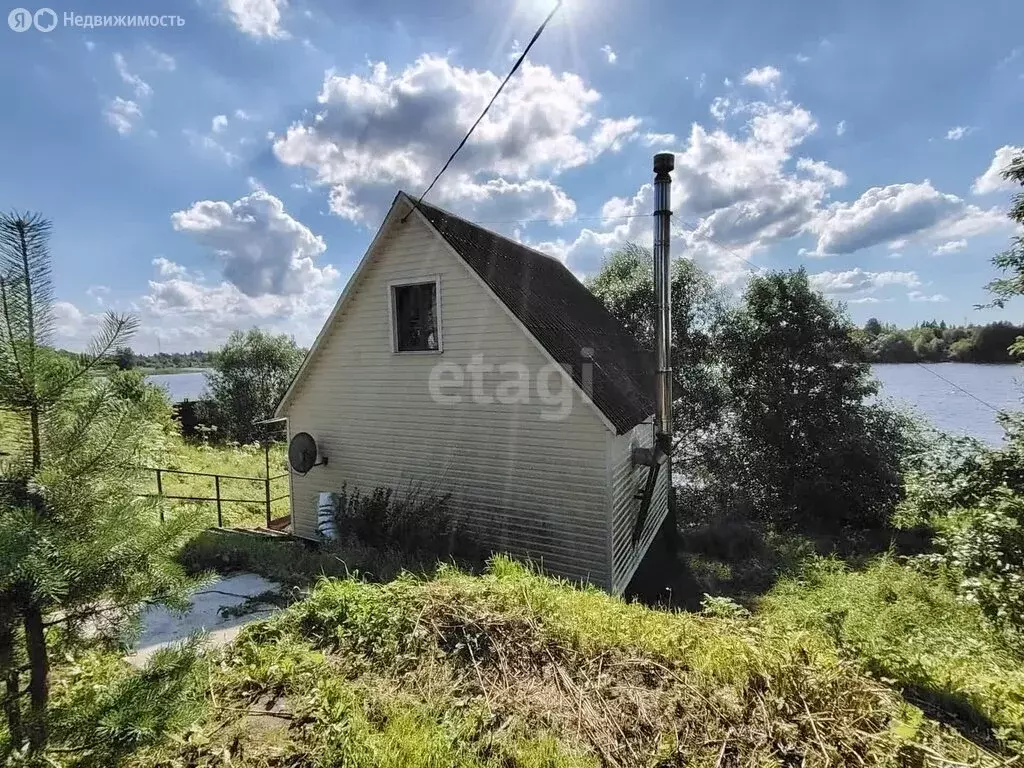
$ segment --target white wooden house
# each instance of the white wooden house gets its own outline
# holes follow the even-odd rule
[[[660,475],[649,510],[637,527],[646,467],[633,464],[632,449],[652,446],[653,372],[648,353],[561,262],[432,206],[419,204],[400,192],[276,411],[287,419],[289,435],[311,433],[328,464],[291,477],[292,525],[296,535],[315,537],[317,494],[347,485],[367,491],[383,485],[399,490],[417,482],[448,494],[466,532],[483,547],[534,560],[550,573],[594,583],[614,593],[623,592],[668,511],[666,472]]]

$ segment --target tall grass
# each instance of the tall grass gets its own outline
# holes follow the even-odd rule
[[[195,441],[186,441],[179,436],[173,435],[168,437],[159,467],[163,469],[244,477],[261,478],[266,476],[264,448],[257,444],[242,445],[229,443],[218,445]],[[221,498],[252,499],[247,502],[226,502],[221,505],[225,526],[251,527],[266,524],[265,485],[262,480],[242,480],[222,478],[220,482]],[[182,475],[162,472],[162,490],[165,495],[210,498],[216,497],[215,478],[206,476]],[[286,449],[283,443],[273,443],[270,454],[270,477],[287,473]],[[139,493],[156,494],[156,472],[143,472],[140,476]],[[283,477],[271,482],[271,499],[288,494],[288,477]],[[271,504],[272,519],[289,514],[288,498],[283,498]],[[204,502],[198,506],[211,526],[216,524],[216,506],[214,502]],[[171,508],[189,502],[171,501]]]
[[[777,615],[726,618],[658,611],[543,577],[508,559],[494,558],[486,575],[475,577],[446,566],[430,579],[406,575],[382,585],[349,578],[321,580],[309,596],[270,621],[248,628],[215,669],[210,698],[218,704],[187,748],[170,746],[145,764],[173,764],[187,755],[190,765],[216,765],[227,748],[236,765],[471,766],[809,765],[998,765],[999,759],[925,716],[889,686],[846,658],[830,635],[817,626],[802,627]],[[259,715],[267,710],[287,725],[268,736]]]
[[[887,680],[930,714],[954,722],[984,739],[993,737],[1010,747],[1024,751],[1024,658],[1016,653],[997,629],[990,625],[977,607],[961,600],[939,579],[884,557],[858,572],[830,559],[810,562],[800,579],[786,579],[759,603],[761,621],[784,630],[812,631],[830,638],[841,654],[881,680]]]

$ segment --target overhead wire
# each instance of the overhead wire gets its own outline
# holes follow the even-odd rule
[[[981,404],[996,413],[1000,413],[1000,409],[972,393],[949,379],[923,364],[919,361],[914,361],[917,365],[943,381],[950,386]]]
[[[557,0],[553,8],[539,26],[524,49],[518,57],[510,70],[476,120],[469,129],[438,173],[416,201],[416,208],[420,204],[448,168],[459,152],[464,146],[512,77],[520,67],[529,52],[541,35],[552,18],[562,5],[563,0]],[[410,216],[408,212],[402,221]]]

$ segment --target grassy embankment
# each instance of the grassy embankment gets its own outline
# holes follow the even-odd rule
[[[1022,745],[1024,677],[1020,662],[967,606],[953,605],[928,581],[885,559],[858,574],[822,564],[801,581],[783,581],[752,616],[724,604],[702,614],[658,611],[537,576],[519,564],[497,558],[484,576],[471,576],[446,566],[426,580],[408,575],[380,585],[353,578],[323,580],[308,595],[276,618],[250,627],[233,646],[212,658],[203,704],[205,712],[182,738],[137,757],[139,766],[460,766],[1001,765]],[[940,718],[977,737],[974,744]],[[995,738],[981,733],[981,724],[996,726]]]

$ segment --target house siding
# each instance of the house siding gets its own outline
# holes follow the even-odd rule
[[[536,374],[550,362],[461,260],[415,215],[384,234],[375,257],[368,262],[283,409],[291,433],[310,432],[329,462],[303,476],[292,474],[292,517],[295,534],[314,536],[318,492],[357,487],[365,491],[384,485],[400,491],[415,485],[451,495],[451,508],[459,515],[468,534],[485,547],[540,561],[548,572],[574,579],[585,579],[607,588],[611,579],[608,551],[608,445],[615,439],[594,408],[571,389],[572,409],[562,421],[543,420],[542,414],[554,411],[537,397]],[[440,277],[442,353],[393,354],[387,292],[389,282]],[[462,403],[437,402],[429,388],[431,369],[441,363],[466,367],[481,353],[485,364],[524,363],[532,374],[529,403],[474,403],[471,374],[462,388],[444,387],[444,394],[461,394]],[[508,373],[483,373],[482,393],[493,395]],[[549,379],[554,393],[572,385],[560,371]]]
[[[628,433],[609,439],[608,475],[610,480],[611,518],[609,544],[612,574],[611,592],[621,594],[628,585],[668,512],[668,474],[665,467],[661,468],[644,528],[635,546],[631,538],[641,501],[633,497],[645,486],[648,470],[647,466],[634,466],[632,459],[633,446],[650,448],[653,444],[653,426],[649,422],[638,425]]]

